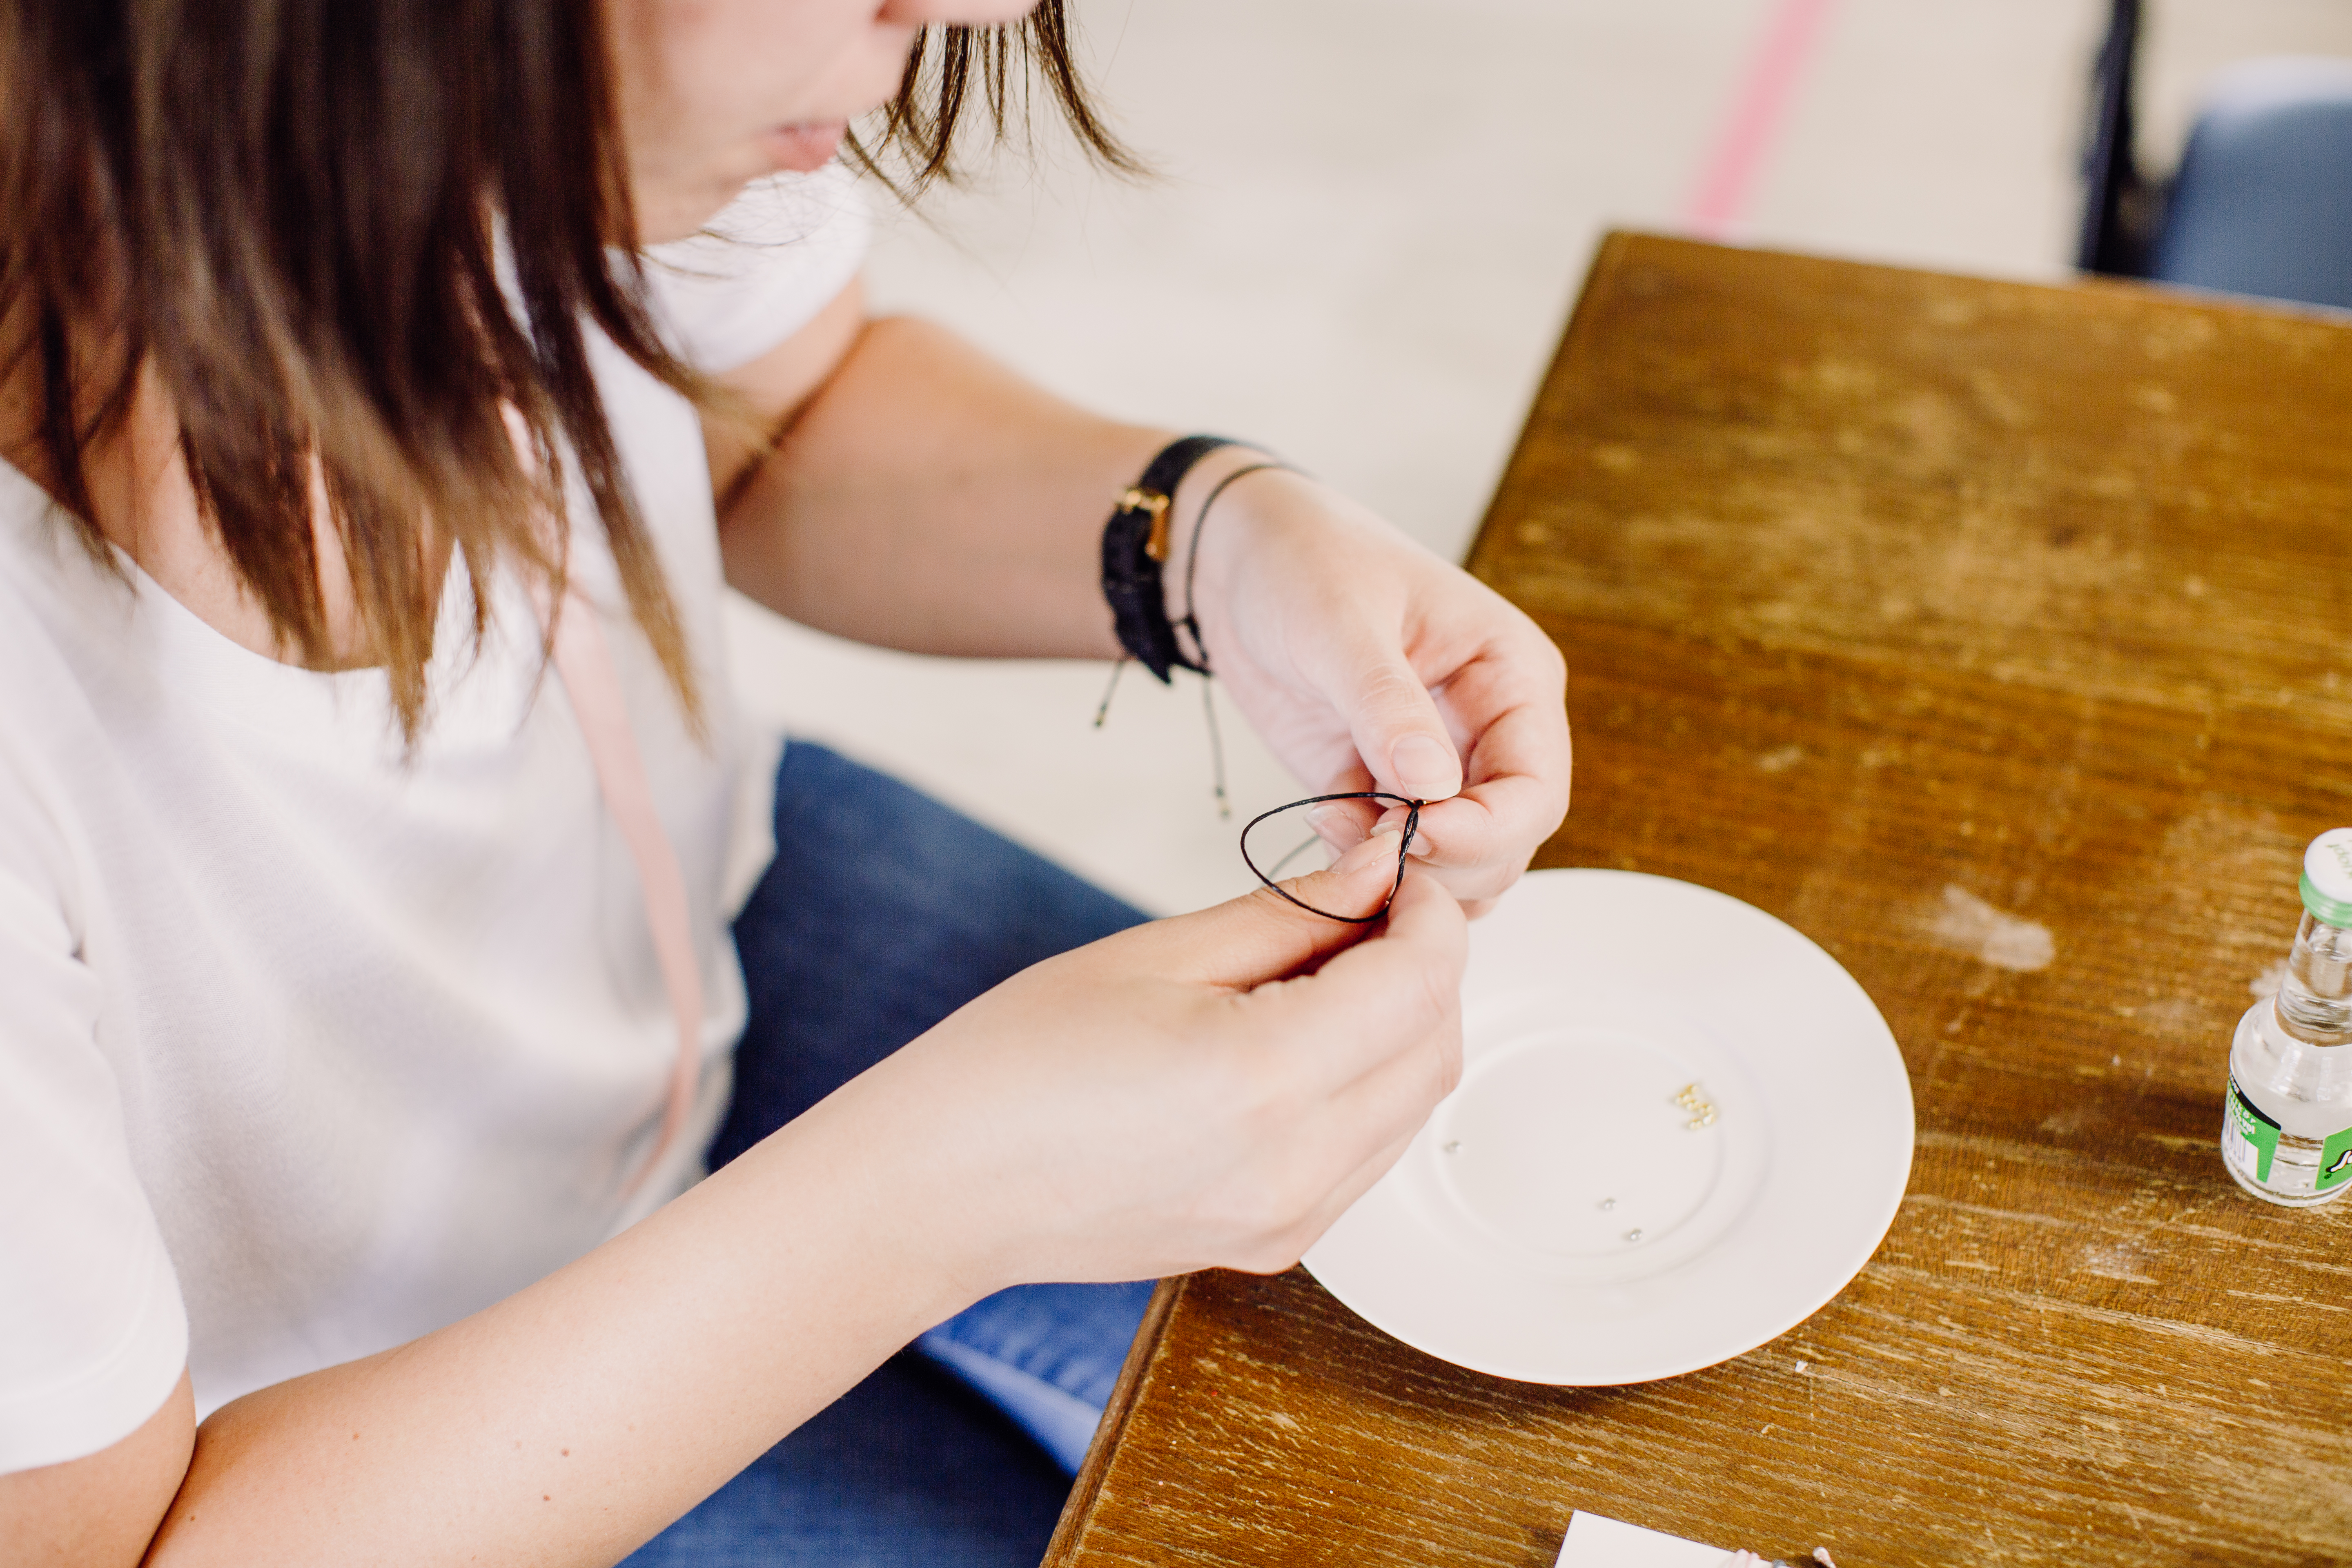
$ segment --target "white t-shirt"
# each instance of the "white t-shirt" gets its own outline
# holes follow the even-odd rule
[[[656,1133],[677,1042],[630,856],[608,815],[561,681],[541,668],[536,619],[518,582],[492,584],[493,627],[478,656],[446,629],[431,669],[431,727],[404,763],[381,671],[316,674],[250,654],[210,629],[126,562],[127,581],[99,569],[41,489],[0,466],[0,1473],[98,1451],[138,1428],[189,1366],[200,1415],[254,1388],[395,1345],[492,1303],[575,1258],[691,1182],[726,1100],[745,992],[726,924],[767,860],[774,741],[751,735],[733,716],[718,619],[722,578],[705,453],[694,409],[592,334],[607,416],[676,600],[713,721],[708,747],[692,742],[650,647],[627,617],[588,501],[573,499],[575,575],[600,607],[658,811],[686,875],[708,1002],[700,1090],[688,1129],[632,1200],[623,1192]],[[714,226],[737,237],[665,247],[651,272],[659,310],[686,357],[714,373],[748,362],[799,328],[851,280],[865,245],[866,215],[839,168],[759,185]],[[467,600],[456,575],[442,625],[462,627]]]

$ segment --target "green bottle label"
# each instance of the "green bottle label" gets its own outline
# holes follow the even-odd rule
[[[2231,1126],[2238,1139],[2250,1148],[2252,1158],[2252,1176],[2258,1183],[2268,1182],[2281,1131],[2281,1124],[2261,1111],[2247,1100],[2231,1075],[2228,1100]],[[2320,1182],[2328,1186],[2352,1176],[2352,1168],[2331,1179],[2323,1173]],[[2339,1135],[2347,1151],[2352,1151],[2352,1128]],[[2246,1163],[2245,1152],[2234,1149],[2231,1152],[2242,1166]],[[2337,1140],[2330,1140],[2329,1148],[2336,1147]]]
[[[2325,1140],[2315,1185],[2317,1191],[2326,1192],[2352,1180],[2352,1128],[2347,1128]]]

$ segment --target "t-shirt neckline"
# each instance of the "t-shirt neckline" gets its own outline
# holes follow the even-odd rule
[[[19,467],[0,458],[0,510],[46,546],[62,577],[80,565],[92,588],[75,595],[92,606],[110,599],[125,622],[123,637],[97,636],[117,666],[135,661],[174,699],[194,702],[246,727],[284,735],[371,730],[381,735],[391,758],[402,750],[385,669],[380,666],[330,671],[310,669],[247,648],[194,613],[110,540],[104,544],[118,575],[111,576],[59,532],[84,525]],[[514,661],[499,657],[504,628],[528,608],[502,580],[491,585],[492,611],[478,653],[467,637],[449,633],[470,623],[470,590],[461,561],[453,558],[438,610],[441,631],[427,671],[429,703],[424,739],[446,742],[476,735],[496,710],[496,730],[509,734],[520,710],[517,701],[479,700],[508,682],[489,679],[491,668]],[[537,679],[534,660],[523,685]]]

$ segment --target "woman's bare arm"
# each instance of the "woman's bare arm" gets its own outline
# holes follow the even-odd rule
[[[1117,657],[1100,584],[1099,535],[1115,499],[1173,433],[1104,418],[1051,395],[935,324],[910,318],[866,318],[861,290],[852,287],[813,323],[760,361],[721,378],[777,437],[772,453],[762,453],[715,421],[708,429],[729,581],[786,616],[845,637],[912,651],[966,656]],[[1202,460],[1179,493],[1179,509],[1253,455],[1237,447]]]
[[[873,1140],[856,1131],[857,1113],[822,1106],[655,1215],[550,1278],[469,1318],[390,1352],[263,1389],[215,1413],[196,1434],[192,1459],[145,1561],[152,1564],[589,1564],[615,1563],[931,1323],[967,1304],[958,1268],[971,1260],[925,1222],[929,1173],[875,1171]],[[73,1561],[128,1564],[141,1560],[126,1526],[106,1558],[92,1552]],[[168,1445],[156,1444],[142,1486],[173,1473]]]
[[[171,1500],[145,1559],[154,1568],[326,1563],[399,1568],[595,1568],[619,1561],[928,1327],[992,1289],[1024,1280],[1141,1279],[1212,1265],[1286,1268],[1389,1163],[1457,1075],[1462,914],[1432,882],[1410,876],[1379,935],[1297,912],[1268,893],[1126,932],[1041,964],[971,1004],[636,1226],[515,1296],[397,1349],[260,1390],[211,1415],[188,1450],[186,1394],[124,1446],[0,1489],[0,1542],[44,1538],[78,1568],[131,1568],[148,1523]],[[1305,892],[1335,907],[1375,907],[1393,878],[1398,841],[1370,843]]]
[[[911,320],[866,321],[853,289],[803,334],[730,379],[780,434],[771,452],[714,447],[725,495],[720,537],[730,582],[784,615],[847,637],[938,654],[1109,658],[1118,653],[1099,585],[1102,526],[1118,495],[1171,435],[1093,416],[1036,387],[940,327]],[[1200,635],[1226,696],[1295,775],[1319,793],[1377,789],[1426,802],[1412,851],[1475,910],[1507,889],[1567,812],[1571,759],[1560,653],[1524,613],[1335,489],[1291,471],[1262,471],[1219,488],[1265,456],[1237,446],[1209,453],[1177,487],[1171,510],[1170,615],[1197,612]],[[1330,829],[1339,848],[1375,827],[1370,809]],[[1200,522],[1210,495],[1221,493],[1213,521]]]
[[[191,1385],[184,1370],[173,1392],[138,1430],[107,1448],[79,1459],[0,1476],[0,1538],[10,1542],[10,1562],[27,1568],[125,1568],[140,1561],[185,1474],[196,1433]]]

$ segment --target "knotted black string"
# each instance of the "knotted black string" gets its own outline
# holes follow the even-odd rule
[[[1406,869],[1406,857],[1417,833],[1419,812],[1427,802],[1378,791],[1359,791],[1311,796],[1272,809],[1253,819],[1242,831],[1240,846],[1244,862],[1266,887],[1295,906],[1323,918],[1348,923],[1372,923],[1383,918],[1402,884]],[[1248,836],[1258,825],[1287,811],[1328,802],[1354,799],[1390,801],[1407,808],[1395,879],[1378,910],[1366,916],[1349,916],[1332,913],[1305,902],[1279,885],[1266,868],[1262,870],[1249,856]],[[1276,862],[1271,871],[1277,873],[1307,845],[1304,843]]]

